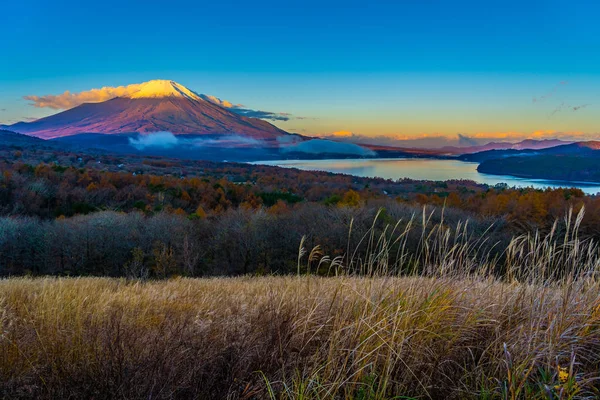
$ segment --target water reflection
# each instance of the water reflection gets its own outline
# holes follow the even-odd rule
[[[308,170],[314,170],[341,173],[364,177],[378,177],[395,180],[404,178],[439,181],[453,179],[466,179],[490,185],[495,185],[499,183],[505,183],[510,186],[542,188],[553,187],[579,187],[586,193],[593,194],[600,192],[600,184],[577,182],[567,182],[538,179],[519,178],[510,176],[491,175],[480,173],[476,170],[478,164],[451,160],[419,159],[347,159],[345,160],[294,160],[260,161],[253,164],[270,165]]]

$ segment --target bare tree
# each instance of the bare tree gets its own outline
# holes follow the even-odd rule
[[[143,250],[139,247],[135,247],[132,251],[132,260],[125,264],[125,272],[127,277],[131,279],[137,279],[144,280],[148,278],[149,274],[149,270],[144,262],[144,254]]]
[[[156,242],[153,250],[155,261],[155,273],[160,277],[166,277],[174,273],[176,269],[176,262],[174,254],[173,247],[162,242]]]
[[[184,269],[186,274],[190,276],[194,276],[196,272],[196,268],[200,257],[200,252],[195,248],[197,247],[194,242],[190,240],[189,234],[186,233],[183,240],[183,246],[182,251],[183,263]]]

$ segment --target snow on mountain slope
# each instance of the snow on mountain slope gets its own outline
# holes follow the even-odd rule
[[[201,97],[186,87],[173,81],[167,80],[153,80],[138,85],[138,90],[125,97],[134,99],[143,98],[159,98],[172,97],[185,98],[193,100],[201,100]]]

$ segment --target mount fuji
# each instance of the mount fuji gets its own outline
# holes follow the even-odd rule
[[[53,139],[82,134],[105,134],[146,133],[167,131],[177,135],[194,135],[229,136],[234,135],[274,143],[280,138],[294,136],[262,119],[252,118],[237,114],[229,109],[213,102],[206,96],[200,95],[182,85],[170,80],[155,80],[126,87],[132,88],[121,95],[102,102],[84,103],[62,112],[30,122],[21,122],[5,127],[12,131],[45,139]]]

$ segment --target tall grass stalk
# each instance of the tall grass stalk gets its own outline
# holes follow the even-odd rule
[[[377,214],[370,229],[360,238],[344,270],[351,274],[374,276],[390,275],[447,276],[458,277],[493,276],[510,281],[547,284],[563,280],[571,280],[587,276],[595,276],[600,268],[600,248],[592,238],[580,238],[579,229],[585,211],[583,207],[575,217],[570,209],[563,223],[555,222],[550,232],[544,235],[537,231],[512,238],[504,250],[499,249],[499,243],[489,243],[487,235],[493,228],[493,224],[482,233],[474,233],[469,228],[469,221],[457,222],[454,229],[446,225],[442,211],[440,222],[432,224],[433,213],[424,208],[418,224],[414,214],[408,222],[398,221],[395,225],[376,226],[382,210]],[[409,247],[408,241],[415,236],[412,232],[418,227],[418,242]],[[403,223],[404,229],[399,229]]]

